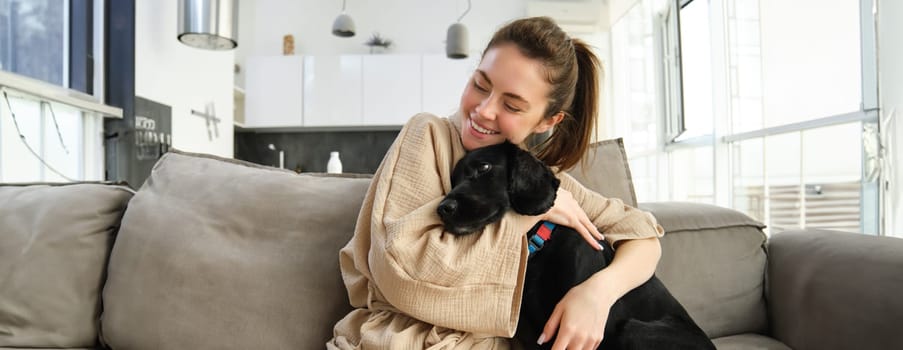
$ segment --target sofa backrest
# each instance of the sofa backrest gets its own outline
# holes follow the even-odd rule
[[[110,257],[107,281],[103,291],[102,340],[113,348],[142,349],[321,349],[332,334],[333,325],[349,311],[348,300],[338,265],[338,251],[351,237],[361,204],[370,182],[370,178],[300,175],[290,171],[260,166],[240,161],[174,151],[167,154],[155,165],[149,178],[130,202]]]
[[[764,225],[735,210],[705,204],[678,202],[640,203],[640,208],[651,212],[667,232],[661,240],[662,256],[656,274],[683,305],[701,328],[712,338],[745,333],[765,333],[768,329],[765,298],[766,257],[764,247],[766,237],[762,230]]]

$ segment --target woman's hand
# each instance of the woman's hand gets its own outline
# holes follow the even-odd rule
[[[542,219],[556,224],[571,227],[576,231],[592,246],[598,250],[602,249],[598,241],[604,239],[604,236],[599,232],[597,227],[593,224],[585,212],[570,192],[559,187],[553,207],[549,211],[542,215]]]
[[[602,342],[605,325],[612,305],[625,294],[648,280],[653,274],[661,254],[659,239],[653,238],[626,240],[621,242],[613,260],[608,266],[573,288],[559,301],[544,328],[539,343],[543,343],[554,336],[557,330],[558,336],[552,349],[595,349]]]
[[[601,296],[598,289],[589,283],[581,283],[570,290],[556,306],[550,318],[547,322],[537,343],[542,344],[553,337],[558,333],[556,340],[552,347],[553,350],[576,349],[597,349],[603,339],[605,327],[610,308],[617,299]]]

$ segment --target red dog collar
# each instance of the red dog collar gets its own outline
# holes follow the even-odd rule
[[[537,232],[528,239],[528,247],[530,256],[539,251],[544,245],[551,237],[552,232],[555,228],[556,224],[546,221],[543,221],[536,231]]]

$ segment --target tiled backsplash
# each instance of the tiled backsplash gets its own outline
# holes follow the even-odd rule
[[[235,158],[265,165],[279,167],[279,150],[283,150],[285,168],[294,170],[299,169],[304,172],[325,172],[330,153],[338,150],[343,166],[343,172],[371,174],[375,172],[399,131],[319,131],[258,133],[254,132],[235,132]],[[268,148],[268,144],[273,144],[277,150],[273,151]]]

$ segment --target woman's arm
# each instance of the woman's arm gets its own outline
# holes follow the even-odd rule
[[[598,291],[601,298],[608,300],[612,304],[630,291],[649,280],[655,271],[661,255],[661,247],[658,237],[650,237],[652,238],[624,240],[619,242],[615,256],[611,264],[606,268],[596,273],[585,282],[592,289]]]
[[[556,341],[552,349],[575,349],[597,348],[602,341],[609,312],[614,303],[629,291],[646,282],[654,273],[661,251],[657,237],[627,240],[620,244],[613,261],[608,267],[595,274],[586,281],[572,288],[558,304],[543,330],[542,335],[537,341],[540,345],[558,333]]]

